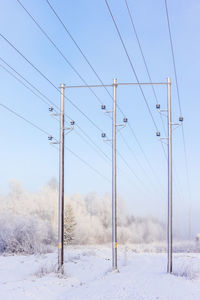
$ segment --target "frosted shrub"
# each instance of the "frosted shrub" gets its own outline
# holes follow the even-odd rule
[[[199,258],[195,257],[193,257],[188,263],[188,259],[185,257],[179,256],[181,257],[175,257],[174,261],[173,274],[177,276],[185,277],[188,279],[196,279],[200,278],[200,265]]]
[[[10,186],[10,192],[4,196],[0,196],[0,253],[8,252],[11,253],[28,253],[47,252],[55,243],[57,237],[58,203],[58,193],[57,182],[53,179],[37,193],[30,193],[24,190],[18,182],[13,181]],[[68,197],[65,196],[65,231],[64,236],[65,240],[65,244],[93,244],[110,243],[112,231],[112,203],[110,195],[98,196],[95,192],[85,196],[78,194]],[[151,217],[140,218],[133,216],[128,213],[124,204],[124,200],[118,197],[118,239],[119,243],[151,243],[157,241],[165,240],[165,229],[162,223]]]
[[[40,278],[47,275],[48,274],[54,273],[58,273],[58,269],[57,264],[44,264],[40,266],[39,269],[32,275],[36,275],[35,276]]]
[[[50,252],[50,246],[56,241],[53,237],[52,231],[48,229],[52,226],[42,221],[37,218],[20,216],[6,215],[0,215],[0,253],[10,253],[31,254],[43,252]]]

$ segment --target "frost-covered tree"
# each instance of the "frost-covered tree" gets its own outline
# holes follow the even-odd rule
[[[72,206],[69,204],[67,204],[65,208],[64,225],[64,244],[71,244],[74,238],[74,230],[76,225],[75,220],[75,219]]]
[[[0,195],[0,252],[18,253],[19,252],[30,253],[45,252],[55,245],[57,237],[58,217],[57,219],[58,203],[58,185],[56,180],[52,178],[40,191],[29,193],[19,183],[15,181],[10,184],[10,192],[6,195]],[[91,193],[85,196],[78,194],[71,196],[65,195],[65,204],[71,204],[66,206],[65,221],[65,244],[95,244],[108,243],[111,241],[112,229],[112,214],[111,199],[109,195],[100,196],[95,193]],[[161,241],[165,239],[165,226],[157,219],[150,217],[142,217],[132,216],[127,210],[125,206],[125,201],[119,197],[118,200],[118,237],[119,243],[149,243],[157,241]]]

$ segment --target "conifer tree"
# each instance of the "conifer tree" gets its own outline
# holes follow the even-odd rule
[[[76,225],[74,215],[72,206],[69,204],[67,204],[65,208],[64,225],[64,244],[71,244],[74,238],[74,230]]]

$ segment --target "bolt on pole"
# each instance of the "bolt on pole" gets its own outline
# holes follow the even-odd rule
[[[168,259],[167,272],[170,273],[172,272],[172,135],[171,106],[171,81],[169,77],[168,79],[168,232],[167,236],[168,240]]]
[[[63,264],[64,262],[64,135],[65,137],[64,128],[64,111],[65,91],[65,86],[63,83],[60,88],[61,88],[61,93],[60,114],[60,140],[59,149],[60,153],[59,162],[59,193],[58,214],[58,271],[62,273],[64,272]]]
[[[117,201],[116,180],[116,96],[117,84],[117,80],[118,79],[114,78],[113,83],[113,105],[112,132],[112,266],[113,270],[117,270]]]

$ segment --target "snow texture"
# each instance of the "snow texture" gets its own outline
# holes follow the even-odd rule
[[[150,253],[135,253],[132,248],[128,246],[120,247],[119,252],[119,272],[115,272],[111,271],[111,251],[110,247],[101,246],[67,246],[65,253],[65,274],[61,276],[56,272],[57,254],[54,253],[42,255],[20,256],[0,256],[0,299],[15,300],[27,299],[28,300],[80,300],[102,300],[106,299],[135,300],[200,300],[200,254],[174,254],[174,274],[166,274],[166,254]]]

